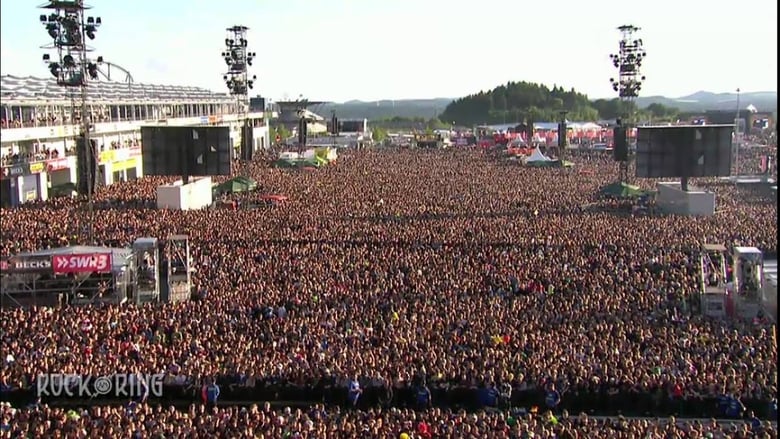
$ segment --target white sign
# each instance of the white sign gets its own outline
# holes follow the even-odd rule
[[[16,260],[13,265],[15,269],[48,269],[52,267],[50,260],[46,259],[35,259],[31,260]]]
[[[104,396],[136,398],[158,397],[162,396],[164,374],[147,375],[143,374],[118,374],[96,377],[71,374],[43,374],[37,376],[36,388],[38,397],[94,398]]]

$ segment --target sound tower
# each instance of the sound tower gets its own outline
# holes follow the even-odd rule
[[[530,122],[526,124],[526,131],[525,129],[526,135],[526,140],[529,145],[530,145],[533,140],[534,134],[534,126],[533,122]]]
[[[93,194],[98,181],[97,177],[98,173],[97,146],[95,139],[90,139],[89,148],[85,145],[85,140],[83,136],[79,136],[76,140],[77,160],[77,181],[76,190],[81,195],[88,195],[91,186]]]
[[[306,146],[307,140],[307,122],[305,117],[301,117],[299,121],[298,130],[298,141],[301,146]]]
[[[240,151],[241,155],[241,159],[245,161],[252,161],[254,153],[254,148],[253,127],[249,125],[244,125],[241,130],[241,146]]]
[[[628,161],[628,151],[627,128],[620,126],[618,126],[613,129],[613,139],[614,143],[613,150],[613,155],[614,161],[620,162],[624,162]]]
[[[339,121],[335,114],[332,116],[331,123],[331,131],[330,131],[333,136],[338,136],[339,134]]]
[[[566,144],[567,136],[567,124],[564,122],[560,122],[558,125],[558,147],[561,148],[565,148]]]

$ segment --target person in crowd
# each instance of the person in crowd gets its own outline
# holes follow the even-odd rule
[[[558,407],[561,402],[562,396],[560,392],[557,389],[554,383],[550,383],[545,393],[544,402],[546,406],[549,410],[554,412]]]
[[[202,400],[206,407],[210,409],[216,406],[218,400],[220,395],[220,388],[217,384],[213,379],[207,379],[205,383],[202,388],[202,392],[201,396]]]
[[[431,396],[431,392],[427,385],[424,381],[422,381],[416,385],[415,399],[416,407],[422,410],[430,407],[432,403]]]
[[[71,410],[43,405],[35,409],[22,408],[18,409],[2,404],[0,408],[0,437],[119,437],[189,437],[196,438],[231,437],[302,438],[342,437],[379,438],[397,437],[412,438],[450,438],[487,437],[502,439],[529,437],[622,438],[640,438],[663,439],[669,437],[720,437],[770,439],[778,436],[774,425],[765,422],[760,429],[753,430],[749,423],[712,420],[708,422],[671,418],[591,418],[584,414],[576,417],[554,415],[547,413],[538,415],[499,411],[473,413],[434,409],[418,412],[408,409],[335,412],[310,412],[300,409],[274,409],[269,406],[219,406],[208,412],[203,406],[192,406],[183,410],[170,407],[139,404],[129,412],[122,406],[95,406],[81,410]]]
[[[353,376],[348,383],[348,402],[351,407],[356,408],[360,397],[363,391],[357,376]]]

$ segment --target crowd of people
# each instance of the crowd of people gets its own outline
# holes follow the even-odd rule
[[[301,439],[335,437],[340,438],[384,438],[417,439],[444,438],[461,439],[504,438],[530,439],[534,438],[585,439],[597,438],[636,439],[695,438],[770,439],[778,437],[775,425],[751,417],[745,423],[711,420],[682,420],[673,418],[639,419],[619,417],[615,418],[593,418],[583,413],[572,417],[565,411],[556,415],[550,411],[538,414],[494,411],[475,413],[435,409],[422,412],[405,409],[370,410],[361,412],[327,408],[319,404],[308,409],[273,409],[270,405],[242,407],[215,407],[211,409],[194,405],[184,410],[132,403],[125,406],[98,406],[82,409],[53,408],[46,406],[20,409],[0,405],[0,438],[31,437],[48,437],[47,433],[58,430],[64,437],[83,438],[102,438],[127,437],[135,439],[148,438],[282,438]]]
[[[421,151],[389,149],[344,152],[335,164],[312,172],[270,168],[265,162],[254,163],[251,173],[261,186],[256,193],[235,196],[246,206],[268,194],[284,194],[289,201],[275,207],[176,211],[150,209],[161,178],[145,178],[99,189],[94,236],[100,245],[126,246],[141,236],[189,235],[197,301],[161,305],[4,309],[0,312],[2,365],[0,387],[8,392],[34,387],[38,374],[69,373],[96,376],[120,373],[166,373],[169,384],[197,390],[211,382],[221,383],[224,402],[231,390],[274,398],[282,385],[315,395],[330,404],[352,402],[349,382],[366,389],[384,389],[374,401],[355,397],[353,413],[324,416],[222,408],[203,416],[189,416],[187,411],[141,408],[137,416],[109,421],[113,408],[72,419],[60,409],[23,408],[2,418],[27,432],[56,427],[98,432],[141,430],[143,435],[250,428],[236,433],[280,438],[280,431],[315,438],[334,431],[338,437],[361,437],[365,428],[375,437],[404,432],[410,437],[430,437],[414,429],[422,422],[434,437],[529,437],[525,430],[544,438],[563,429],[577,437],[699,437],[720,431],[720,426],[625,420],[620,422],[561,420],[561,411],[613,414],[633,405],[639,413],[723,416],[718,401],[739,402],[738,417],[753,411],[760,419],[776,416],[777,352],[770,325],[764,322],[713,321],[695,311],[701,281],[697,255],[703,243],[751,245],[776,256],[777,208],[770,195],[743,186],[703,180],[695,184],[717,191],[719,210],[715,217],[637,216],[601,208],[610,202],[595,198],[599,188],[617,178],[617,167],[608,155],[571,154],[573,169],[530,169],[475,149]],[[86,215],[78,200],[58,199],[0,211],[0,256],[84,242]],[[473,414],[449,413],[442,407],[414,413],[415,389],[429,388],[427,406],[502,406],[483,394],[509,392],[504,405],[549,408],[559,420],[509,418],[506,411]],[[738,430],[729,437],[746,437]]]

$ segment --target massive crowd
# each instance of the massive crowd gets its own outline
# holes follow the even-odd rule
[[[613,419],[595,418],[583,414],[572,416],[565,412],[556,415],[550,412],[539,414],[506,413],[497,411],[474,413],[435,409],[422,412],[405,409],[374,409],[362,412],[331,409],[318,405],[308,409],[272,409],[270,405],[243,407],[216,407],[210,410],[194,404],[185,410],[136,404],[120,407],[100,406],[83,409],[66,409],[43,406],[32,409],[16,409],[0,405],[0,438],[31,437],[49,437],[46,433],[59,432],[65,437],[84,438],[112,438],[116,437],[141,438],[285,438],[298,439],[321,438],[381,438],[424,439],[437,438],[460,439],[505,438],[529,439],[533,438],[580,439],[605,438],[614,439],[719,438],[745,439],[749,438],[770,439],[778,437],[776,429],[771,423],[752,418],[743,423],[676,419],[672,417],[660,419],[635,419],[619,417]]]
[[[612,412],[647,399],[640,411],[706,415],[720,397],[739,400],[762,417],[776,416],[777,351],[767,324],[712,321],[695,313],[699,280],[697,253],[703,242],[750,245],[776,255],[777,209],[767,194],[724,182],[696,182],[718,193],[719,213],[713,217],[637,216],[604,208],[609,203],[595,198],[598,188],[615,179],[618,170],[608,156],[572,155],[574,169],[528,169],[478,150],[420,151],[390,149],[347,152],[334,165],[311,172],[275,169],[258,162],[251,171],[261,190],[239,201],[260,200],[262,194],[286,194],[288,202],[273,207],[182,212],[148,209],[161,178],[147,178],[100,188],[94,236],[102,244],[127,245],[140,236],[190,235],[195,272],[192,279],[202,300],[140,308],[131,306],[2,309],[0,388],[7,390],[31,387],[41,373],[75,373],[94,376],[124,372],[167,373],[170,383],[196,388],[214,378],[227,387],[251,388],[283,383],[302,389],[345,386],[354,379],[363,387],[389,389],[383,412],[358,403],[360,411],[336,416],[218,408],[207,416],[142,407],[134,417],[110,419],[111,409],[73,418],[55,409],[20,408],[2,418],[25,431],[58,427],[86,431],[82,437],[141,429],[141,437],[217,428],[247,435],[319,437],[332,432],[339,437],[382,437],[403,432],[412,437],[530,437],[526,430],[545,438],[564,428],[574,437],[639,437],[704,437],[720,426],[663,426],[658,422],[562,421],[553,426],[546,418],[508,420],[506,412],[453,415],[437,409],[413,414],[399,398],[409,387],[430,386],[433,403],[456,402],[450,389],[512,388],[511,404],[586,412],[597,406]],[[60,199],[0,212],[0,255],[82,242],[85,214],[76,201]],[[555,387],[561,403],[545,399]],[[423,422],[430,433],[415,430]]]

